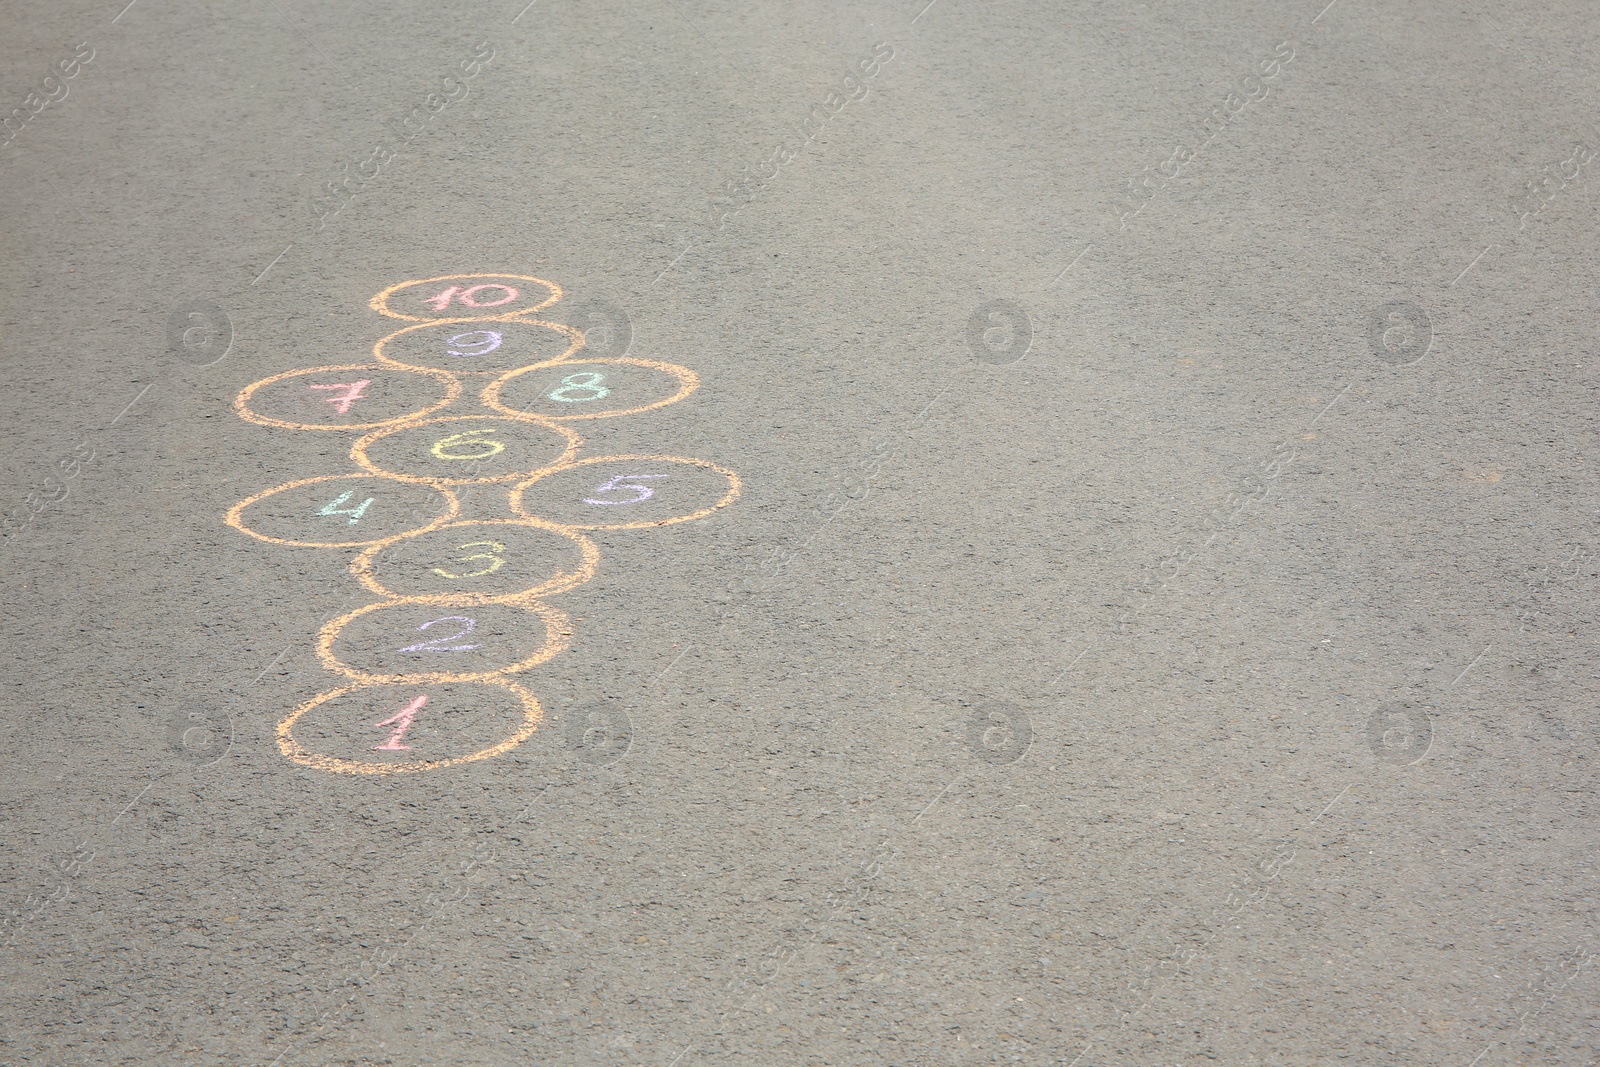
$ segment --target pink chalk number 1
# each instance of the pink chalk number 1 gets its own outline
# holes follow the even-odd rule
[[[425,302],[433,311],[444,311],[453,299],[459,299],[462,304],[474,308],[484,308],[500,306],[517,299],[519,292],[516,288],[498,284],[482,284],[463,289],[458,286],[452,286],[429,298]],[[505,294],[498,299],[480,300],[474,295],[487,290],[497,290]]]
[[[389,751],[408,750],[412,747],[401,742],[403,737],[412,724],[416,714],[428,700],[425,694],[419,696],[395,715],[374,725],[378,728],[389,726],[393,726],[390,736],[381,744],[374,746],[374,751]]]

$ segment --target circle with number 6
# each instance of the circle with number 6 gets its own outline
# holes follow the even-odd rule
[[[571,429],[545,422],[486,415],[446,416],[367,434],[351,445],[351,459],[371,473],[404,481],[448,485],[484,484],[525,479],[572,461],[583,439]]]
[[[500,677],[474,682],[436,682],[414,685],[362,682],[323,693],[302,704],[277,725],[277,739],[281,754],[294,762],[327,772],[374,775],[433,770],[490,758],[520,745],[536,732],[545,714],[538,700],[524,687]]]
[[[732,503],[740,495],[741,481],[735,472],[700,459],[662,455],[615,455],[589,458],[552,469],[518,485],[510,495],[511,508],[519,514],[538,517],[574,529],[615,530],[657,527],[696,520]]]

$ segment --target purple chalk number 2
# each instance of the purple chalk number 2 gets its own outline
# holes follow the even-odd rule
[[[439,623],[452,621],[466,624],[455,633],[401,648],[399,652],[442,652],[465,651],[481,648],[480,644],[464,645],[446,645],[445,642],[455,641],[465,637],[475,629],[476,623],[474,618],[462,616],[448,616],[435,619],[420,625],[417,629],[421,632]]]

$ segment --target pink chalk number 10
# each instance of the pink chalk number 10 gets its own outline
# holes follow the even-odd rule
[[[453,299],[459,299],[462,304],[474,308],[484,308],[500,306],[517,299],[519,292],[516,288],[498,284],[484,284],[463,289],[458,286],[452,286],[429,298],[425,302],[433,311],[444,311]],[[487,290],[497,290],[505,294],[498,299],[481,301],[474,295]]]
[[[401,742],[410,727],[417,713],[427,701],[426,694],[419,696],[395,715],[374,725],[379,728],[387,726],[393,726],[390,736],[381,744],[374,746],[374,751],[389,751],[408,750],[412,747]]]

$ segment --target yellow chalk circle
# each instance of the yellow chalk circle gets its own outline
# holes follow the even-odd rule
[[[509,274],[457,274],[397,283],[376,294],[369,303],[372,310],[390,317],[412,321],[460,318],[494,319],[530,314],[553,304],[562,297],[562,289],[557,283],[534,277]]]
[[[517,369],[501,375],[482,390],[481,398],[484,405],[505,415],[557,423],[624,416],[658,409],[684,399],[699,386],[699,378],[692,370],[676,364],[631,358],[587,360],[579,359],[556,360]]]
[[[299,430],[365,431],[406,424],[426,417],[447,406],[459,396],[462,383],[451,374],[427,369],[407,369],[376,363],[296,369],[259,380],[244,388],[232,404],[241,418],[260,425]],[[432,378],[443,398],[422,407],[411,409],[418,380]]]
[[[322,628],[317,646],[318,656],[326,669],[365,683],[414,684],[479,681],[531,669],[570,647],[571,623],[567,615],[550,605],[539,601],[477,603],[468,598],[456,598],[460,603],[442,603],[405,598],[366,605],[331,621]],[[351,666],[351,660],[366,662],[375,670]],[[531,621],[540,622],[537,636],[528,628]]]
[[[440,769],[494,757],[518,746],[534,734],[543,718],[543,708],[530,691],[504,678],[488,678],[473,683],[435,682],[420,685],[361,682],[326,692],[302,704],[277,725],[277,739],[281,754],[299,764],[334,773],[382,775]],[[485,706],[486,695],[502,706]],[[498,735],[500,739],[480,748],[483,741]]]
[[[407,483],[363,473],[303,478],[262,491],[234,505],[226,515],[227,525],[265,542],[300,547],[332,548],[369,547],[426,530],[456,517],[461,509],[456,495],[443,486]],[[264,513],[251,521],[275,529],[296,531],[294,537],[269,533],[246,523],[245,512],[259,503]],[[314,540],[302,534],[315,532],[326,539]],[[360,539],[333,540],[340,534]]]
[[[484,484],[523,480],[571,461],[583,440],[575,431],[548,421],[492,415],[442,416],[371,433],[352,443],[351,458],[369,473],[405,481],[444,485]],[[370,455],[376,449],[379,461]]]
[[[599,563],[599,548],[581,532],[536,518],[453,521],[384,542],[361,552],[351,562],[351,571],[365,588],[379,595],[414,603],[446,606],[526,602],[567,591],[592,579]]]
[[[665,455],[634,454],[591,457],[546,471],[518,485],[510,494],[511,509],[521,515],[536,516],[572,529],[615,530],[658,527],[696,520],[732,503],[740,495],[741,481],[735,472],[700,459]]]
[[[533,319],[470,319],[454,318],[408,326],[381,339],[373,348],[378,361],[398,368],[456,374],[489,374],[498,375],[533,364],[564,360],[581,349],[585,341],[582,332],[570,326]]]

